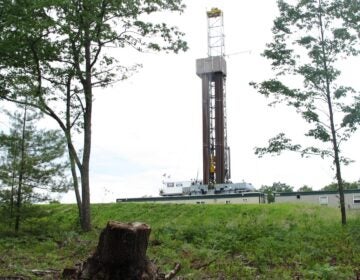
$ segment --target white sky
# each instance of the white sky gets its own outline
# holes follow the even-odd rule
[[[267,107],[268,101],[248,85],[250,81],[260,82],[271,76],[270,63],[260,56],[266,43],[271,41],[271,32],[272,22],[277,13],[276,0],[235,1],[231,0],[215,1],[198,1],[184,0],[187,8],[183,15],[163,16],[167,22],[175,24],[186,33],[186,39],[190,48],[188,52],[177,55],[155,54],[144,54],[114,50],[115,55],[121,54],[120,61],[143,63],[143,68],[130,79],[105,90],[97,90],[95,98],[93,116],[93,135],[91,165],[91,202],[114,202],[116,198],[150,195],[157,196],[161,186],[162,174],[170,174],[174,180],[188,180],[202,176],[201,80],[195,75],[195,60],[207,56],[207,41],[206,10],[214,6],[222,8],[224,12],[226,54],[252,50],[241,54],[231,56],[227,58],[227,93],[228,143],[231,149],[231,160],[232,182],[238,182],[244,180],[258,187],[280,181],[298,188],[305,185],[318,189],[332,182],[334,175],[330,161],[316,158],[302,159],[299,155],[286,153],[278,157],[267,156],[260,159],[254,155],[254,146],[265,146],[269,138],[283,132],[301,142],[305,131],[304,121],[288,107]],[[359,161],[348,167],[343,167],[343,178],[348,181],[359,180]],[[359,134],[344,146],[345,155],[359,160],[359,149],[354,148],[359,141]],[[346,72],[348,80],[355,83],[354,87],[360,89],[355,73],[350,67]],[[75,201],[75,196],[72,192],[64,196],[63,200],[69,202]]]

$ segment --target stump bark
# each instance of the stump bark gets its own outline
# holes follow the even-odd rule
[[[83,265],[77,279],[87,279],[96,280],[104,279],[115,280],[119,279],[123,280],[128,279],[134,280],[157,279],[157,274],[156,267],[149,261],[146,255],[149,237],[151,229],[148,225],[140,223],[125,223],[110,221],[101,233],[98,245],[95,252]]]

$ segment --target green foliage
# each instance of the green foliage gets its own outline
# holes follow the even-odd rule
[[[301,146],[297,144],[293,145],[292,140],[286,137],[284,133],[280,133],[280,134],[272,138],[268,141],[269,143],[268,147],[264,148],[258,148],[260,147],[255,148],[255,154],[261,157],[264,155],[269,153],[274,154],[280,155],[283,150],[296,151],[298,151],[301,147]]]
[[[306,185],[305,185],[301,187],[296,191],[301,192],[309,192],[313,191],[312,187],[310,187]]]
[[[358,92],[349,86],[341,85],[339,79],[341,72],[337,62],[359,54],[359,34],[360,28],[359,5],[358,1],[342,0],[295,1],[278,0],[279,15],[274,21],[272,42],[268,44],[263,54],[271,63],[276,78],[258,83],[249,83],[261,94],[272,99],[272,104],[283,103],[292,108],[303,117],[310,127],[304,135],[314,138],[318,144],[303,148],[300,144],[292,144],[290,139],[283,132],[270,140],[267,147],[256,148],[255,153],[261,156],[265,154],[279,154],[283,151],[297,151],[303,156],[315,155],[331,159],[335,169],[339,192],[342,217],[342,223],[346,224],[346,218],[341,169],[342,164],[347,165],[352,161],[341,156],[339,145],[348,140],[359,124],[359,105]],[[298,86],[296,81],[302,81],[302,86]]]
[[[355,100],[353,105],[351,106],[344,106],[344,111],[346,114],[344,117],[342,124],[343,127],[348,127],[352,130],[350,131],[355,131],[357,128],[357,126],[360,122],[360,98],[359,96],[355,96],[354,99]]]
[[[23,119],[23,113],[20,112],[8,113],[11,118],[10,130],[9,134],[2,133],[3,140],[0,144],[1,150],[1,163],[0,167],[2,171],[0,175],[0,179],[2,183],[2,187],[16,185],[20,173],[21,149],[22,144],[24,144],[24,156],[22,159],[24,163],[23,169],[24,179],[24,185],[31,189],[31,193],[36,189],[57,192],[67,191],[69,186],[64,173],[67,168],[67,163],[62,157],[64,156],[66,147],[64,138],[59,130],[54,130],[36,129],[35,124],[40,120],[40,116],[31,112],[27,109],[26,119]],[[37,202],[42,201],[41,196],[33,196],[27,200]],[[24,135],[22,133],[23,125],[24,127]]]
[[[293,192],[293,187],[290,186],[284,183],[279,182],[275,182],[270,186],[263,185],[259,190],[259,191],[264,193],[267,195],[267,199],[268,203],[273,203],[275,199],[274,194],[274,193],[279,192]]]
[[[59,117],[64,117],[64,108],[56,108],[52,101],[66,101],[66,88],[69,84],[72,92],[71,99],[71,115],[76,126],[81,129],[83,121],[78,115],[87,105],[85,101],[86,91],[85,82],[92,87],[105,87],[110,84],[129,77],[133,71],[137,69],[139,65],[129,66],[121,65],[115,56],[105,51],[103,47],[129,48],[141,51],[153,50],[178,52],[187,50],[187,43],[181,39],[185,35],[174,26],[169,26],[161,21],[158,16],[162,12],[183,12],[185,7],[180,0],[142,1],[111,1],[105,2],[101,0],[81,1],[47,1],[37,0],[24,3],[15,1],[1,1],[0,6],[2,16],[0,22],[0,84],[4,84],[4,89],[0,97],[14,101],[20,101],[25,94],[34,98],[29,103],[54,117],[54,113]],[[91,80],[87,80],[86,73],[91,70]]]
[[[31,203],[50,201],[53,194],[68,191],[70,184],[66,178],[67,163],[63,158],[66,149],[65,140],[60,131],[56,130],[40,130],[36,129],[35,124],[39,121],[41,116],[32,112],[27,107],[21,112],[7,113],[11,120],[9,134],[1,133],[0,152],[0,205],[4,219],[5,219],[11,224],[16,219],[15,228],[17,231],[19,221],[31,217]]]
[[[26,103],[53,118],[64,132],[67,142],[75,192],[84,231],[91,228],[90,215],[90,194],[89,177],[91,142],[91,130],[93,97],[93,89],[97,87],[106,87],[116,82],[126,79],[139,68],[139,64],[129,65],[121,65],[119,61],[121,57],[116,57],[113,52],[108,52],[105,48],[127,48],[139,51],[158,51],[173,52],[186,51],[188,47],[183,38],[184,34],[175,27],[162,22],[161,12],[174,12],[181,13],[185,8],[181,0],[141,0],[137,1],[65,0],[45,1],[41,0],[27,1],[0,1],[1,19],[0,17],[0,98],[17,103]],[[83,134],[83,140],[76,148],[72,136],[79,133]],[[80,173],[80,181],[76,174]]]
[[[17,237],[13,236],[0,227],[0,249],[2,253],[0,265],[0,276],[9,275],[22,275],[37,279],[31,272],[32,269],[61,269],[72,266],[77,262],[85,260],[95,248],[101,230],[109,219],[126,222],[140,221],[151,225],[152,230],[147,254],[165,271],[171,270],[175,262],[180,262],[182,266],[179,276],[189,279],[293,279],[297,277],[308,279],[355,279],[360,259],[358,252],[359,248],[359,213],[353,213],[347,227],[342,227],[334,220],[338,215],[336,209],[323,207],[300,205],[174,205],[121,203],[111,204],[93,205],[93,218],[94,230],[80,235],[75,205],[51,205],[33,206],[47,215],[25,222],[22,230]]]
[[[274,20],[273,35],[273,42],[268,44],[263,55],[271,61],[276,78],[259,83],[251,83],[262,95],[275,98],[273,104],[282,102],[295,108],[309,124],[313,125],[305,135],[313,137],[321,142],[341,142],[349,138],[350,132],[354,130],[359,118],[358,103],[355,90],[350,87],[335,83],[341,72],[336,67],[337,60],[353,55],[360,53],[357,47],[358,39],[356,32],[359,25],[354,25],[358,18],[350,13],[360,8],[351,1],[341,1],[323,0],[318,2],[308,1],[301,1],[293,6],[282,0],[278,2],[280,16]],[[256,149],[257,154],[272,153],[278,154],[284,150],[297,151],[304,155],[309,154],[335,158],[335,148],[311,147],[303,148],[299,145],[284,145],[290,140],[282,133],[270,140],[268,147]],[[289,76],[297,76],[303,79],[303,88],[295,88],[290,82]],[[338,111],[343,113],[343,121],[339,123],[334,123],[333,114]],[[344,100],[350,96],[355,97],[355,102],[351,105]],[[328,113],[323,114],[323,108],[330,108]]]
[[[359,189],[360,187],[360,182],[356,181],[358,182],[343,182],[343,186],[344,190],[348,190]],[[338,191],[338,184],[336,183],[332,183],[322,188],[321,190],[328,191]]]

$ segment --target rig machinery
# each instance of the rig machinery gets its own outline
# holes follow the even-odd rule
[[[201,78],[202,84],[202,120],[203,178],[202,182],[196,181],[189,181],[177,182],[163,181],[163,187],[160,191],[161,196],[196,195],[200,195],[222,193],[230,193],[251,192],[256,190],[250,183],[232,183],[230,180],[231,175],[230,168],[230,150],[227,140],[226,90],[226,75],[227,73],[225,55],[223,11],[217,8],[213,8],[206,13],[207,17],[208,33],[208,57],[196,60],[196,74]]]

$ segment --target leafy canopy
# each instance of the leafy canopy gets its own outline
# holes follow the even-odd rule
[[[268,203],[271,203],[275,201],[274,193],[283,192],[293,192],[293,187],[284,183],[279,182],[275,182],[270,186],[264,185],[258,190],[266,194],[267,196]]]
[[[30,203],[46,201],[52,199],[52,193],[68,191],[70,184],[67,177],[68,162],[63,158],[66,150],[65,140],[60,130],[53,130],[37,129],[35,125],[41,116],[27,109],[26,118],[22,117],[24,113],[19,111],[9,114],[11,118],[10,129],[9,133],[2,132],[0,135],[1,140],[0,143],[0,180],[1,184],[0,191],[6,193],[11,189],[17,187],[19,183],[19,177],[22,176],[22,187],[21,200],[26,203]]]
[[[314,138],[320,145],[305,147],[293,143],[283,132],[269,140],[268,147],[255,149],[255,153],[261,156],[267,153],[279,154],[283,150],[300,152],[302,156],[313,155],[318,155],[322,157],[335,157],[334,152],[333,140],[336,136],[337,144],[349,139],[356,122],[359,118],[358,111],[360,104],[352,101],[358,100],[356,91],[351,87],[341,84],[341,73],[338,62],[359,54],[359,37],[354,28],[347,28],[347,20],[339,11],[344,11],[344,5],[341,1],[323,0],[319,1],[309,0],[297,1],[297,4],[292,5],[283,0],[278,0],[280,15],[274,20],[273,33],[273,42],[268,44],[263,56],[270,60],[275,77],[269,80],[259,83],[251,83],[262,95],[273,98],[271,105],[282,103],[294,108],[308,124],[309,128],[305,135]],[[344,163],[350,163],[347,158],[339,158]]]

